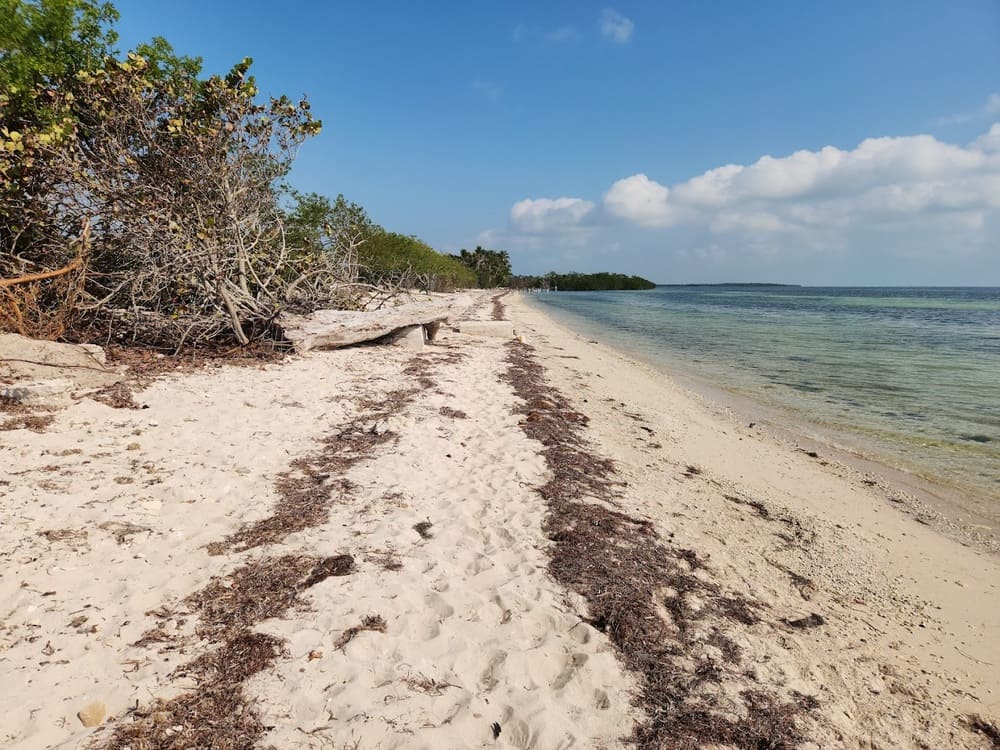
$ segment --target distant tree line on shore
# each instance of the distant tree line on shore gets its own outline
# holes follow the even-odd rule
[[[514,288],[523,290],[536,289],[567,291],[645,290],[656,288],[656,283],[638,276],[606,272],[586,274],[573,272],[562,274],[550,272],[542,276],[513,276],[510,285]]]

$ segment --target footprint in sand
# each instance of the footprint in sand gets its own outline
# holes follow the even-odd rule
[[[476,575],[493,567],[493,563],[488,556],[480,554],[476,554],[474,558],[466,569],[466,572]]]
[[[499,681],[497,674],[499,670],[506,660],[508,655],[506,651],[497,651],[491,658],[479,679],[479,686],[485,692],[490,692],[495,688]]]
[[[607,710],[610,706],[610,700],[607,692],[601,689],[595,689],[593,695],[593,705],[596,710]]]
[[[447,603],[444,598],[435,593],[426,595],[424,600],[425,604],[437,617],[439,622],[453,616],[455,609]]]
[[[563,669],[555,679],[552,684],[553,689],[559,690],[565,687],[577,673],[580,668],[586,663],[589,657],[585,654],[579,653],[570,655]]]

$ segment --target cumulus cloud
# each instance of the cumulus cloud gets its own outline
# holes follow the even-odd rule
[[[554,199],[543,198],[539,199],[526,199],[513,204],[510,213],[511,224],[517,231],[533,234],[541,234],[556,231],[564,231],[578,228],[594,211],[595,203],[578,198],[563,197]]]
[[[851,151],[829,146],[816,151],[799,151],[784,157],[764,156],[751,165],[724,165],[672,186],[663,185],[641,173],[616,181],[604,197],[604,208],[611,215],[644,227],[667,227],[683,223],[701,224],[716,232],[774,232],[821,225],[837,226],[849,220],[885,221],[925,212],[977,212],[1000,209],[1000,123],[967,147],[944,143],[928,135],[866,139]]]
[[[699,273],[750,278],[798,273],[817,282],[868,278],[863,271],[841,271],[846,258],[853,258],[854,269],[876,269],[883,281],[985,283],[984,273],[1000,273],[1000,126],[1000,122],[967,145],[950,144],[927,135],[869,138],[846,150],[832,146],[777,156],[764,156],[751,163],[722,165],[682,181],[663,184],[643,172],[613,182],[599,201],[582,197],[536,198],[519,201],[511,208],[508,228],[497,232],[494,238],[538,268],[607,265],[606,256],[615,243],[621,243],[615,253],[641,267],[659,268],[664,280],[679,263],[697,280]]]
[[[621,44],[627,43],[630,39],[634,30],[634,22],[617,11],[613,9],[605,9],[601,17],[600,26],[601,33],[606,38],[614,42]]]
[[[674,223],[676,211],[669,203],[670,189],[650,179],[644,174],[637,174],[615,182],[604,196],[604,205],[611,215],[649,227],[663,227]]]

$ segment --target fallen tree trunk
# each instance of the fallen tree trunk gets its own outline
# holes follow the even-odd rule
[[[338,348],[391,336],[416,326],[423,326],[427,337],[432,341],[440,323],[456,319],[469,307],[472,300],[469,295],[455,295],[447,299],[429,303],[419,302],[371,311],[318,310],[307,315],[282,314],[277,321],[286,339],[292,343],[296,351],[301,352],[313,349]]]

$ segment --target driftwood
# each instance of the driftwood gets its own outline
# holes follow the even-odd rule
[[[428,340],[433,340],[440,324],[449,320],[455,320],[470,306],[471,298],[467,295],[454,295],[446,299],[429,303],[419,302],[371,311],[318,310],[308,315],[283,314],[277,319],[286,339],[292,343],[298,352],[326,348],[337,348],[370,341],[404,335],[419,325]]]

